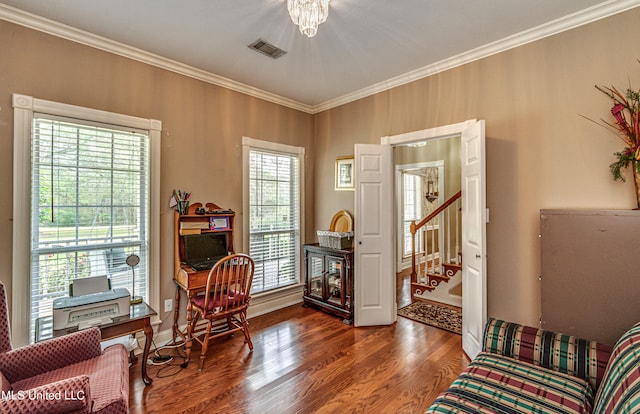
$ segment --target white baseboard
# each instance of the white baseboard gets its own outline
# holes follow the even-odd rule
[[[295,286],[284,288],[283,289],[255,296],[251,299],[251,303],[249,307],[247,316],[249,319],[261,315],[303,302],[303,285],[295,285]]]

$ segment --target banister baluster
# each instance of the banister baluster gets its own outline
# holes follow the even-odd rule
[[[412,248],[411,250],[412,264],[411,279],[413,283],[417,282],[416,263],[416,248],[415,243],[416,225],[415,220],[412,220],[412,221],[410,225],[410,230],[412,237]]]
[[[458,255],[459,245],[458,237],[459,229],[459,216],[458,211],[460,205],[461,191],[459,191],[455,194],[418,223],[413,219],[410,224],[411,240],[411,279],[412,283],[429,284],[429,287],[421,286],[420,291],[432,290],[436,287],[431,285],[427,272],[436,273],[435,252],[438,248],[439,258],[438,268],[441,270],[439,273],[444,274],[444,262],[451,260],[452,250],[451,241],[451,213],[455,214],[455,234],[453,235],[456,246],[456,255]],[[430,226],[426,225],[431,221],[438,216],[438,233],[437,238],[434,222]],[[424,270],[424,280],[420,269],[420,263],[419,262],[422,255],[425,261]],[[446,237],[446,243],[442,251],[439,250],[439,240],[445,241]],[[431,247],[429,247],[429,230],[431,233]],[[416,246],[416,233],[418,233],[418,246]],[[416,263],[416,254],[418,257],[418,263]],[[416,251],[417,248],[421,250]]]
[[[450,255],[451,237],[451,233],[450,231],[451,227],[450,222],[451,224],[451,210],[449,206],[446,211],[446,221],[443,222],[443,225],[446,226],[446,230],[447,234],[446,241],[444,248],[444,254],[441,260],[441,268],[444,263],[449,259]]]

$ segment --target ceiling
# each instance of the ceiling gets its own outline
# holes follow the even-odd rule
[[[331,0],[327,22],[321,24],[315,37],[308,38],[300,33],[289,18],[285,0],[0,0],[0,18],[45,31],[161,66],[196,77],[313,113],[400,84],[640,5],[640,0],[394,0]],[[285,50],[287,54],[275,61],[246,47],[259,37]]]

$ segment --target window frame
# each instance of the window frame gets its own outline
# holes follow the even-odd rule
[[[402,260],[411,257],[411,250],[407,251],[406,247],[407,239],[411,240],[411,233],[407,229],[406,225],[411,223],[414,219],[417,223],[424,218],[422,206],[422,196],[423,190],[421,181],[422,177],[416,174],[412,174],[402,170],[402,203],[403,207],[402,216],[403,239]],[[405,215],[407,205],[406,201],[410,190],[413,194],[414,201],[412,208],[415,218],[407,219],[406,214]],[[421,250],[424,242],[422,232],[419,232],[417,239],[418,249]],[[411,189],[408,189],[406,185],[406,177],[412,177],[413,185]]]
[[[150,144],[149,211],[149,281],[148,302],[152,308],[159,309],[160,297],[159,235],[160,165],[161,133],[162,123],[158,120],[136,117],[44,100],[25,95],[13,94],[14,120],[13,216],[12,289],[12,341],[15,347],[29,344],[34,339],[29,337],[30,315],[30,300],[18,300],[22,298],[30,298],[31,286],[30,273],[31,188],[31,137],[34,112],[77,119],[83,121],[111,124],[148,131]]]
[[[243,152],[243,210],[246,214],[243,214],[243,247],[246,252],[249,252],[250,240],[250,193],[250,180],[249,163],[251,150],[264,151],[284,154],[297,157],[299,165],[300,217],[300,236],[298,246],[296,246],[297,256],[296,254],[297,268],[301,270],[297,276],[297,282],[290,285],[255,293],[254,297],[268,296],[273,294],[302,286],[303,265],[302,260],[302,245],[304,244],[305,230],[304,188],[305,178],[304,169],[305,148],[255,139],[246,136],[242,138]]]

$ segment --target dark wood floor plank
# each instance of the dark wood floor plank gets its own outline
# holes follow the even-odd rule
[[[314,309],[296,305],[277,312],[250,319],[250,328],[255,349],[250,354],[241,335],[217,339],[210,346],[203,373],[197,372],[200,349],[195,345],[188,368],[180,369],[181,358],[177,356],[170,367],[149,367],[148,371],[154,380],[152,385],[145,387],[140,376],[139,365],[130,368],[130,413],[200,413],[204,412],[245,413],[412,413],[424,411],[441,391],[445,389],[469,362],[461,350],[461,336],[400,317],[392,326],[356,328],[343,324],[341,319]],[[398,282],[399,296],[407,282],[403,280]]]

